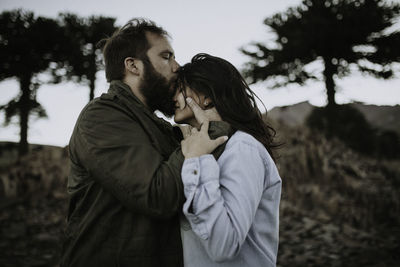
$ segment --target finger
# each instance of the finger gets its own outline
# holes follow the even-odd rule
[[[204,122],[206,120],[206,116],[204,112],[192,98],[186,98],[186,101],[188,105],[192,110],[196,119],[200,124]]]
[[[199,131],[195,128],[197,127],[193,127],[191,130],[191,134],[197,133]]]
[[[200,130],[202,132],[208,134],[209,125],[209,121],[207,120],[205,120],[202,124]]]
[[[181,144],[181,148],[183,148],[185,146],[186,142],[186,140],[184,139],[179,143]]]
[[[223,144],[224,143],[228,140],[228,136],[222,136],[220,137],[216,138],[218,139],[213,140],[213,144],[215,147],[215,148]]]
[[[205,110],[204,111],[205,116],[207,117],[209,121],[221,121],[222,119],[219,114],[215,107],[213,107],[213,108]]]
[[[189,125],[188,124],[186,131],[187,129],[187,137],[189,137],[191,135],[193,127]]]
[[[185,136],[184,134],[185,138],[184,139],[188,138],[191,134],[191,130],[188,126],[185,130]]]
[[[178,126],[180,129],[182,133],[184,139],[186,139],[189,135],[190,137],[191,132],[190,130],[190,126],[182,125],[178,125]]]

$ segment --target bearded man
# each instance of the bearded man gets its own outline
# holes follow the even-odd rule
[[[103,42],[103,52],[107,82],[111,82],[108,92],[90,102],[82,111],[78,119],[69,143],[69,151],[71,170],[68,179],[68,189],[70,200],[61,262],[61,266],[183,266],[182,251],[179,223],[179,218],[184,198],[180,172],[184,159],[179,144],[183,136],[167,122],[155,115],[153,111],[158,110],[170,117],[174,112],[174,84],[179,66],[175,59],[174,52],[168,40],[168,34],[160,27],[149,21],[141,19],[133,19]],[[210,125],[210,138],[225,135],[224,125]]]

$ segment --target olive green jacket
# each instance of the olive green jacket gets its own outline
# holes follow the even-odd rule
[[[68,191],[70,195],[70,201],[61,262],[62,266],[183,266],[182,249],[179,226],[179,217],[184,198],[180,172],[184,159],[179,144],[182,137],[170,124],[156,116],[136,98],[128,86],[121,81],[112,81],[108,92],[92,101],[84,108],[79,117],[70,140],[69,149],[71,168],[68,180]],[[210,124],[210,138],[231,134],[229,125],[219,122]],[[215,153],[216,157],[222,152],[223,147],[219,147]]]

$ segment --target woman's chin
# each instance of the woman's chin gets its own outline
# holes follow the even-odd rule
[[[186,123],[184,121],[184,118],[180,117],[182,116],[176,115],[174,117],[174,122],[180,124]]]
[[[191,120],[187,119],[188,118],[183,118],[178,116],[174,116],[174,122],[178,124],[186,124],[191,125]]]

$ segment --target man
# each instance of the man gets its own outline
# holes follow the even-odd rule
[[[109,91],[91,102],[82,110],[74,129],[69,146],[71,169],[68,181],[68,191],[71,195],[67,222],[66,237],[60,266],[183,266],[182,249],[179,226],[179,216],[184,197],[180,174],[184,158],[179,146],[180,137],[169,124],[152,113],[157,109],[168,115],[174,114],[173,87],[179,67],[165,31],[150,21],[134,19],[107,39],[103,48],[106,76],[111,85]],[[224,125],[213,128],[211,123],[209,133],[211,139],[224,134]]]

